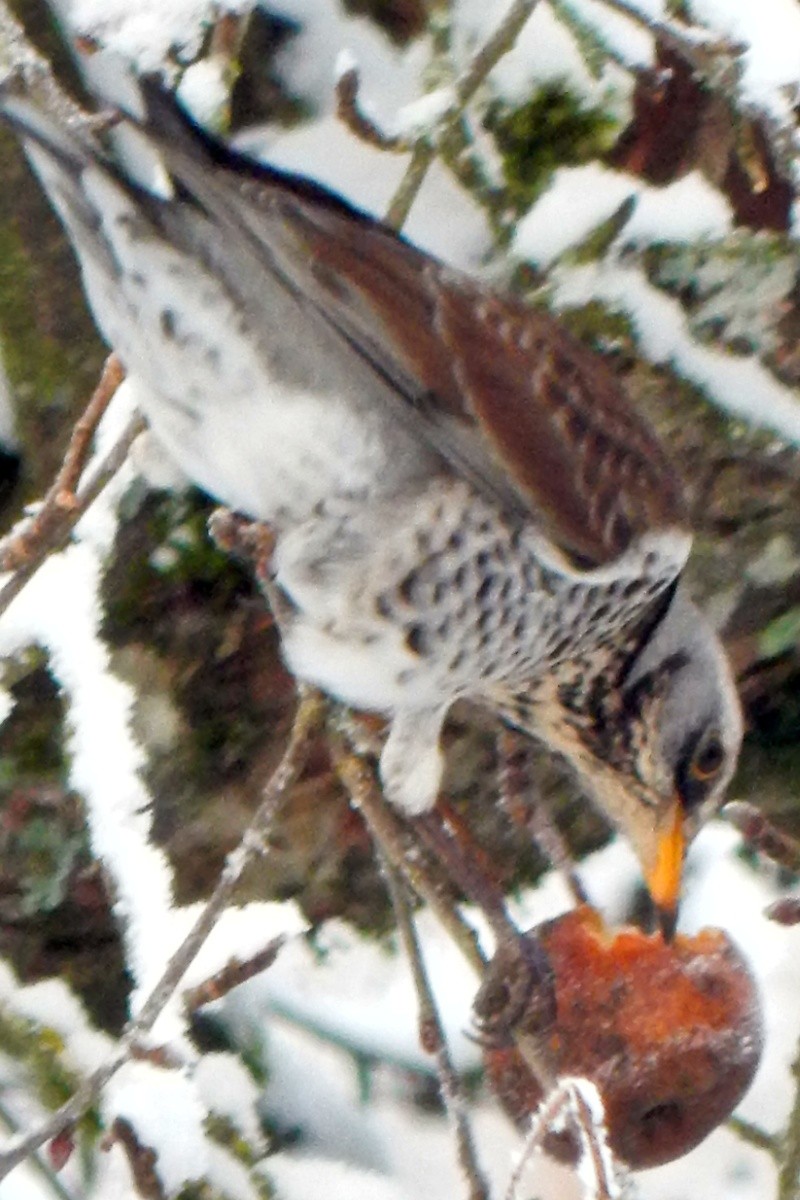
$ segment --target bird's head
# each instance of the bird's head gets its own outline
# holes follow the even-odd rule
[[[671,936],[675,925],[685,851],[701,824],[718,809],[735,768],[742,737],[741,711],[728,661],[714,629],[679,588],[665,613],[615,678],[600,671],[595,679],[559,691],[559,703],[546,732],[547,740],[573,764],[602,811],[629,841],[637,854],[665,936]]]

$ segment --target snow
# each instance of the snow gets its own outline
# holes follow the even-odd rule
[[[98,40],[103,46],[134,62],[140,71],[159,69],[175,47],[187,57],[197,52],[204,28],[218,16],[219,7],[214,0],[138,0],[133,4],[128,0],[56,0],[55,7],[75,29]],[[243,12],[251,7],[251,0],[225,0],[224,9],[231,12]]]
[[[580,245],[595,230],[615,215],[626,201],[636,201],[630,215],[617,236],[616,243],[627,246],[664,242],[693,242],[706,238],[723,237],[732,230],[732,212],[726,199],[695,170],[668,186],[655,187],[626,174],[593,162],[578,167],[557,169],[548,188],[518,224],[513,243],[514,255],[548,268],[565,252]]]
[[[133,1061],[126,1064],[105,1089],[102,1098],[102,1106],[108,1128],[118,1116],[131,1122],[141,1146],[156,1150],[157,1156],[156,1170],[168,1195],[177,1192],[185,1183],[203,1178],[208,1169],[207,1146],[203,1127],[206,1111],[199,1101],[188,1077],[178,1070],[161,1068],[150,1063]]]
[[[430,1070],[431,1059],[419,1046],[415,994],[410,973],[384,946],[366,940],[342,922],[329,921],[316,937],[314,949],[300,939],[285,947],[269,972],[241,988],[238,1002],[274,1012],[327,1038],[350,1046],[355,1052],[395,1062],[405,1068]],[[425,959],[435,989],[442,999],[447,1034],[455,1064],[462,1069],[477,1064],[477,1048],[463,1033],[471,1026],[471,1000],[477,985],[474,974],[429,912],[421,913],[418,926],[425,943]]]
[[[649,283],[640,269],[623,265],[613,260],[578,267],[557,269],[552,277],[554,301],[559,308],[570,308],[598,299],[615,311],[623,312],[632,323],[642,353],[652,362],[668,364],[681,375],[702,390],[710,400],[729,413],[754,425],[772,430],[787,441],[800,443],[800,400],[792,389],[782,384],[755,358],[738,356],[699,344],[691,335],[686,317],[678,302],[660,292]]]
[[[213,1006],[246,1045],[260,1047],[270,1072],[264,1099],[274,1120],[303,1129],[306,1150],[282,1150],[264,1163],[283,1200],[313,1195],[428,1200],[464,1193],[445,1121],[416,1111],[399,1081],[432,1065],[419,1046],[414,993],[404,959],[331,921],[318,936],[315,950],[301,937],[306,924],[294,904],[251,904],[225,913],[183,983],[196,984],[237,956],[245,959],[280,932],[292,938],[270,970]],[[143,756],[130,728],[135,696],[113,672],[100,632],[100,579],[117,525],[116,505],[135,470],[130,465],[79,525],[76,543],[50,559],[0,621],[0,652],[11,656],[32,642],[43,646],[69,705],[70,783],[86,800],[92,844],[112,879],[134,985],[134,1014],[200,912],[200,905],[175,909],[169,863],[151,841],[150,797],[142,781]],[[694,342],[679,304],[655,289],[625,256],[629,247],[727,236],[732,219],[726,200],[696,173],[658,189],[596,164],[560,170],[516,232],[514,253],[549,268],[634,198],[635,204],[603,264],[557,266],[552,277],[554,298],[561,307],[599,299],[629,315],[646,356],[671,365],[729,411],[796,442],[800,439],[800,404],[756,359],[737,358]],[[367,21],[345,14],[336,0],[272,0],[270,10],[304,26],[283,48],[278,65],[294,93],[317,108],[317,120],[290,130],[250,131],[241,143],[333,186],[360,206],[381,215],[404,174],[409,157],[382,153],[358,141],[333,115],[332,81],[346,66],[359,63],[362,107],[389,131],[429,129],[453,99],[446,83],[420,97],[419,82],[431,49],[424,39],[400,51]],[[189,1040],[179,994],[153,1029],[152,1041],[166,1043],[184,1065],[167,1070],[146,1062],[130,1062],[103,1094],[104,1114],[131,1118],[141,1141],[158,1151],[158,1173],[169,1191],[201,1176],[236,1200],[251,1200],[256,1192],[244,1166],[206,1136],[203,1123],[210,1112],[226,1117],[256,1149],[262,1142],[255,1106],[261,1091],[232,1054],[200,1054]],[[768,923],[760,913],[778,891],[770,872],[757,873],[736,858],[737,835],[719,823],[704,832],[691,855],[682,923],[687,930],[714,923],[730,930],[752,964],[765,1002],[765,1059],[740,1112],[773,1130],[782,1127],[793,1092],[789,1066],[800,1031],[800,956],[791,952],[798,933]],[[800,79],[800,10],[792,0],[691,0],[693,15],[724,35],[746,39],[744,95],[785,120]],[[190,57],[218,7],[209,0],[60,0],[75,24],[144,68],[159,66],[172,47]],[[586,101],[621,111],[629,100],[633,76],[610,66],[598,80],[587,69],[574,38],[544,2],[487,84],[487,93],[513,104],[528,98],[532,82],[568,82]],[[774,1191],[774,1170],[768,1158],[720,1129],[689,1157],[637,1178],[641,1200],[688,1200],[698,1194],[757,1200]],[[455,265],[477,270],[493,248],[484,215],[438,164],[429,174],[406,229],[413,239]],[[0,1003],[59,1033],[67,1061],[84,1074],[106,1059],[115,1043],[94,1031],[66,986],[54,980],[24,988],[1,966]],[[418,921],[424,952],[458,1068],[474,1067],[479,1052],[467,1035],[476,980],[429,912]],[[581,865],[592,896],[612,918],[624,913],[638,872],[631,851],[616,844]],[[652,62],[653,36],[594,0],[569,0],[627,63],[641,67]],[[473,1108],[478,1152],[500,1196],[519,1140],[491,1102]],[[453,44],[457,69],[495,27],[504,6],[479,0],[456,0]],[[225,98],[220,65],[206,60],[188,68],[181,95],[200,119],[212,119]],[[572,902],[562,879],[552,875],[513,901],[513,913],[525,927],[563,912]],[[575,1176],[538,1157],[530,1166],[530,1192],[562,1200],[577,1194]],[[94,1195],[127,1199],[133,1193],[121,1150],[102,1156]],[[105,418],[98,439],[102,448],[114,440],[136,403],[136,387],[126,382]],[[0,1186],[0,1200],[39,1195],[29,1170],[22,1168]],[[141,440],[136,456],[155,481],[178,482]],[[373,1058],[393,1066],[373,1069],[373,1098],[364,1105],[357,1065]],[[93,67],[116,89],[120,69],[97,54]],[[664,0],[638,0],[639,11],[664,19]],[[0,691],[0,720],[10,711],[10,696]]]
[[[0,1001],[17,1015],[57,1034],[63,1043],[65,1057],[72,1068],[87,1075],[99,1066],[112,1054],[115,1044],[112,1038],[92,1028],[81,1004],[67,985],[59,979],[49,979],[22,987],[7,965],[0,962]]]
[[[324,1179],[324,1193],[327,1200],[412,1200],[412,1195],[389,1180],[373,1172],[361,1171],[335,1160],[313,1157],[301,1158],[279,1153],[269,1160],[265,1172],[275,1185],[282,1200],[309,1200],[310,1196],[317,1195],[320,1187],[320,1181]]]
[[[256,1116],[256,1106],[262,1092],[239,1058],[230,1053],[208,1052],[199,1057],[194,1067],[192,1078],[199,1097],[208,1110],[227,1119],[245,1138],[251,1147],[260,1147],[262,1142],[262,1131]]]
[[[382,217],[408,166],[408,156],[382,152],[360,141],[332,115],[287,131],[250,131],[236,141],[239,147],[267,159],[276,166],[313,175],[316,180],[333,188],[363,210]],[[434,253],[445,262],[466,269],[477,269],[490,250],[491,242],[485,217],[475,202],[439,164],[434,164],[427,176],[403,230],[410,240]]]
[[[790,96],[800,83],[800,8],[795,0],[706,0],[690,0],[689,6],[693,17],[729,39],[745,44],[743,83],[744,93],[752,102],[763,106],[781,119],[790,116]],[[789,96],[781,94],[783,89],[787,89]]]
[[[211,129],[221,128],[227,110],[229,95],[229,64],[221,58],[208,57],[192,64],[182,75],[177,94],[197,122]]]

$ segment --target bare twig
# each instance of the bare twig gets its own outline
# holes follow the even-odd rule
[[[778,1168],[778,1179],[777,1200],[797,1200],[800,1195],[800,1048],[791,1069],[795,1085],[794,1099],[785,1134],[781,1142],[781,1156]]]
[[[263,789],[261,803],[236,850],[230,854],[213,892],[189,933],[170,958],[160,978],[142,1007],[137,1017],[128,1023],[114,1054],[84,1082],[71,1098],[36,1128],[0,1153],[0,1179],[45,1142],[54,1137],[66,1126],[77,1121],[96,1099],[104,1087],[130,1057],[131,1047],[151,1029],[230,900],[245,869],[264,849],[264,840],[288,791],[302,770],[309,738],[319,725],[323,702],[318,692],[303,689],[288,745],[280,762]]]
[[[52,117],[73,125],[85,125],[89,117],[62,88],[57,81],[49,61],[32,45],[23,27],[4,0],[0,0],[0,82],[4,83],[10,78],[16,76],[20,81],[24,92]]]
[[[155,1151],[141,1142],[132,1123],[127,1118],[117,1117],[101,1144],[102,1149],[109,1150],[114,1143],[121,1146],[127,1159],[136,1192],[145,1200],[166,1200],[166,1192],[162,1181],[157,1171],[157,1155]]]
[[[779,1139],[753,1123],[735,1114],[727,1120],[727,1127],[746,1143],[769,1154],[777,1164],[780,1160],[780,1144]]]
[[[268,945],[258,953],[245,960],[231,959],[222,970],[185,993],[183,998],[185,1007],[190,1013],[205,1005],[220,999],[234,989],[262,972],[272,965],[281,949],[286,944],[286,936],[280,935],[270,941]]]
[[[465,108],[493,68],[514,45],[519,34],[540,0],[514,0],[497,29],[476,53],[467,68],[453,83],[454,103],[441,119],[434,139],[426,133],[415,142],[410,163],[387,209],[386,217],[387,223],[398,229],[402,227],[427,173],[436,155],[435,142],[444,139],[460,120]]]
[[[112,353],[106,360],[99,382],[86,408],[73,427],[69,444],[60,469],[33,517],[22,522],[22,526],[0,542],[0,571],[13,571],[28,565],[42,549],[48,554],[53,539],[59,539],[66,519],[79,505],[76,490],[91,447],[91,442],[100,421],[124,377],[124,370],[118,357]]]
[[[736,801],[726,805],[722,813],[741,834],[750,848],[780,866],[794,872],[800,871],[800,842],[777,828],[757,806],[745,801]]]
[[[60,510],[60,521],[50,524],[46,536],[28,546],[31,556],[27,562],[19,566],[0,589],[0,614],[5,611],[51,553],[62,548],[67,542],[74,527],[123,465],[133,443],[146,428],[146,422],[142,416],[135,414],[130,420],[112,448],[94,469],[79,489],[72,506]]]
[[[347,792],[354,808],[361,813],[373,837],[388,861],[400,870],[412,888],[432,909],[478,975],[482,975],[486,962],[474,931],[436,885],[410,846],[406,829],[398,817],[390,809],[382,795],[373,770],[363,758],[349,749],[341,737],[332,731],[330,738],[330,745],[335,769]]]
[[[532,794],[531,776],[534,751],[530,740],[509,729],[503,729],[498,738],[498,748],[500,783],[500,801],[511,820],[529,831],[533,839],[552,866],[564,876],[575,903],[579,905],[588,903],[589,897],[577,872],[567,844],[556,826],[546,805]]]
[[[392,152],[407,152],[410,148],[408,141],[403,137],[386,134],[374,120],[364,113],[358,102],[360,79],[359,73],[356,68],[350,68],[342,73],[337,80],[335,90],[337,116],[353,134],[362,141],[379,149]]]
[[[383,857],[383,868],[391,898],[400,937],[411,968],[418,1001],[421,1045],[434,1056],[443,1101],[454,1130],[459,1162],[468,1185],[470,1200],[488,1200],[488,1187],[477,1159],[472,1132],[467,1119],[463,1094],[448,1049],[445,1033],[425,965],[403,879],[392,864]]]

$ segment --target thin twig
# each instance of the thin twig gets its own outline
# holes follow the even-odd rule
[[[48,532],[48,536],[32,548],[32,558],[17,569],[0,589],[0,615],[4,612],[33,576],[52,552],[63,548],[77,523],[117,473],[125,461],[133,443],[147,427],[144,418],[138,414],[134,414],[111,449],[88,477],[77,493],[74,506],[62,511],[60,523]]]
[[[371,768],[362,757],[352,751],[335,731],[331,731],[329,742],[334,766],[354,808],[361,813],[373,837],[389,861],[401,871],[414,891],[426,902],[449,933],[479,977],[483,974],[487,961],[480,948],[475,932],[436,885],[418,858],[409,848],[406,828],[385,801]]]
[[[66,516],[78,507],[76,490],[91,447],[91,442],[100,421],[124,377],[124,370],[118,357],[112,353],[105,362],[100,380],[86,408],[74,425],[67,450],[58,473],[33,516],[22,522],[20,527],[0,542],[0,571],[13,571],[26,565],[42,546],[48,551],[52,537],[60,534]]]
[[[726,1123],[728,1128],[733,1132],[744,1142],[769,1154],[777,1164],[780,1160],[780,1144],[777,1138],[753,1123],[735,1115],[730,1117]]]
[[[442,116],[434,139],[427,133],[416,141],[408,167],[387,209],[386,222],[397,229],[401,228],[420,189],[428,170],[436,156],[435,141],[444,139],[459,121],[467,105],[496,64],[514,45],[519,34],[540,0],[515,0],[495,31],[472,58],[467,68],[453,83],[454,105]]]
[[[620,1200],[626,1184],[621,1168],[615,1161],[608,1147],[604,1121],[601,1116],[602,1101],[596,1086],[587,1079],[564,1077],[555,1084],[531,1119],[531,1125],[520,1157],[510,1179],[504,1200],[516,1200],[524,1171],[533,1154],[542,1149],[548,1131],[554,1127],[573,1126],[580,1142],[584,1169],[579,1173],[585,1189],[585,1195],[593,1200]]]
[[[425,965],[404,881],[393,864],[381,855],[383,869],[396,918],[398,931],[412,972],[418,1002],[421,1045],[434,1057],[442,1098],[454,1131],[459,1162],[468,1184],[470,1200],[488,1200],[489,1189],[478,1161],[471,1129],[466,1115],[464,1097],[450,1055],[443,1026]]]
[[[37,1173],[41,1175],[57,1200],[78,1200],[75,1196],[63,1183],[48,1163],[43,1155],[37,1151],[30,1155],[30,1162]],[[0,1119],[10,1132],[18,1133],[19,1127],[15,1118],[0,1101]]]
[[[554,822],[548,808],[538,797],[532,796],[531,774],[534,751],[530,740],[510,729],[501,730],[497,741],[500,783],[500,802],[512,821],[528,830],[534,841],[555,870],[562,874],[576,904],[580,905],[588,903],[588,895],[578,874],[567,844]]]
[[[381,150],[397,153],[407,152],[410,148],[408,140],[400,136],[388,134],[379,127],[376,122],[363,111],[359,104],[360,77],[357,68],[350,68],[342,73],[337,79],[335,88],[336,104],[336,115],[351,132],[362,141]]]
[[[188,1012],[193,1012],[205,1005],[217,1001],[234,989],[262,972],[272,965],[281,949],[286,943],[286,935],[280,935],[271,940],[261,951],[245,960],[231,959],[224,968],[197,986],[185,992],[183,998],[184,1006]]]
[[[12,78],[19,80],[23,92],[53,119],[73,126],[84,128],[91,125],[92,119],[60,85],[53,71],[51,63],[32,44],[25,30],[5,1],[0,0],[0,57],[7,60],[0,63],[0,82],[4,85]]]
[[[318,692],[301,688],[300,700],[287,747],[280,762],[263,789],[261,803],[235,851],[230,854],[213,892],[189,933],[170,958],[160,979],[151,992],[136,1018],[129,1022],[113,1055],[84,1082],[67,1102],[25,1137],[7,1146],[0,1156],[0,1180],[31,1153],[70,1124],[76,1122],[95,1101],[104,1087],[130,1057],[132,1045],[149,1032],[230,900],[243,872],[256,857],[264,852],[265,839],[289,789],[298,777],[304,764],[307,746],[312,733],[319,727],[322,702]]]
[[[798,1200],[800,1196],[800,1047],[792,1066],[791,1071],[795,1084],[794,1100],[784,1136],[780,1147],[782,1152],[778,1170],[777,1200]]]
[[[723,810],[723,814],[742,835],[749,848],[778,865],[794,872],[800,871],[800,842],[792,836],[777,828],[756,805],[742,801],[727,803]]]

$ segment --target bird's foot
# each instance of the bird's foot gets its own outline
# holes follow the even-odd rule
[[[220,507],[213,512],[208,522],[209,533],[214,543],[223,553],[233,556],[246,564],[252,571],[260,590],[265,597],[277,625],[283,630],[287,627],[294,610],[274,580],[273,559],[276,543],[276,534],[270,525],[252,519],[225,507]]]

